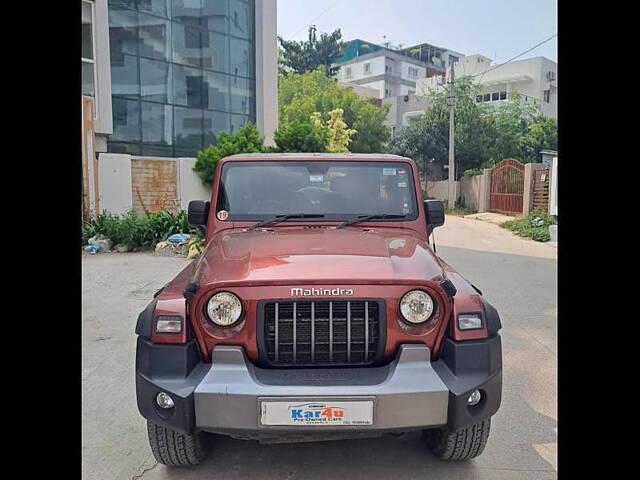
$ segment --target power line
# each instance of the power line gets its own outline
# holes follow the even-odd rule
[[[545,43],[549,41],[558,35],[556,32],[555,34],[521,53],[504,62],[489,69],[481,73],[472,76],[472,78],[481,75],[481,80],[480,78],[479,84],[481,81],[483,76],[490,71],[494,70],[516,59],[537,48]]]
[[[298,30],[293,34],[290,36],[293,37],[299,33],[310,25],[311,25],[318,19],[327,12],[336,4],[337,4],[339,0],[336,0],[332,3],[324,10],[307,24]]]

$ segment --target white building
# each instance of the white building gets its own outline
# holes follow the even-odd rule
[[[519,93],[524,101],[539,105],[543,114],[548,117],[557,119],[557,63],[541,56],[522,60],[514,61],[498,67],[487,57],[477,54],[461,58],[454,67],[456,77],[473,76],[475,81],[481,85],[481,91],[476,101],[497,104],[508,102],[514,92]],[[427,95],[429,90],[446,81],[441,77],[433,77],[418,80],[416,89],[418,94]]]
[[[374,52],[358,56],[345,62],[338,64],[339,68],[336,78],[343,83],[364,86],[378,90],[380,99],[400,95],[412,94],[416,92],[416,80],[425,77],[427,67],[425,63],[388,49],[382,48]]]

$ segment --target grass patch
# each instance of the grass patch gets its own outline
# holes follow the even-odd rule
[[[446,208],[445,211],[446,216],[447,215],[458,216],[463,216],[477,213],[478,212],[474,209],[466,207],[457,206],[454,208]]]
[[[546,242],[550,240],[549,230],[549,226],[557,224],[556,218],[544,211],[534,211],[522,218],[503,222],[500,226],[511,231],[517,235],[523,237],[530,238],[536,241],[542,242]]]

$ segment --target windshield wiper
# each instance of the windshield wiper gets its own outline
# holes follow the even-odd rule
[[[252,230],[272,223],[284,221],[288,219],[295,218],[315,218],[324,217],[324,214],[311,214],[296,213],[292,214],[288,214],[278,215],[273,217],[257,223],[248,228],[248,230]]]
[[[361,222],[374,219],[385,219],[404,218],[406,215],[394,214],[373,214],[371,215],[360,215],[354,219],[348,220],[337,226],[336,228],[341,228]]]

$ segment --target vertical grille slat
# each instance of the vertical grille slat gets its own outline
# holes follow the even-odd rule
[[[381,354],[385,332],[382,316],[384,312],[384,302],[368,300],[331,300],[316,299],[295,301],[264,301],[260,307],[263,320],[264,340],[258,348],[267,350],[261,356],[273,366],[297,365],[301,366],[342,365],[365,365],[376,361]]]
[[[351,302],[347,302],[347,362],[351,363]]]
[[[329,302],[329,363],[333,362],[333,302]]]
[[[297,330],[296,328],[297,324],[297,313],[296,309],[297,305],[296,302],[293,302],[293,362],[295,365],[297,358]]]

